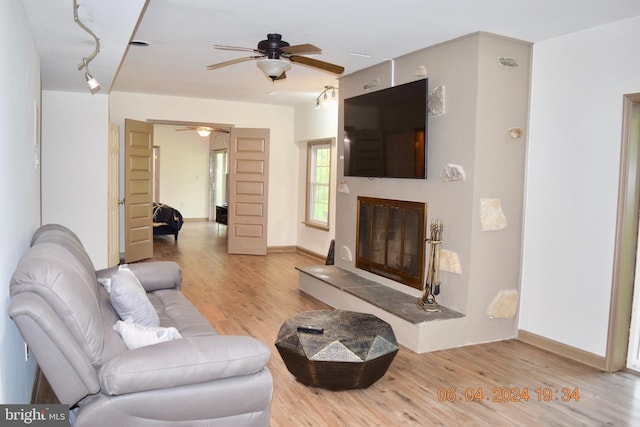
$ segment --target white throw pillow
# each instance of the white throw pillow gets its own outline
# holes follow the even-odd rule
[[[182,338],[180,334],[175,327],[150,327],[130,322],[118,321],[112,328],[119,333],[128,349],[134,349],[140,347]]]
[[[127,266],[121,266],[118,270],[111,278],[110,300],[112,305],[122,320],[129,321],[146,326],[155,327],[159,326],[159,318],[144,289],[133,273]]]
[[[111,279],[110,277],[108,278],[98,278],[98,282],[102,285],[107,292],[108,293],[112,292],[111,291]]]

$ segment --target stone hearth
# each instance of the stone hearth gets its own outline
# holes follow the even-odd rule
[[[336,308],[374,314],[389,323],[392,327],[399,343],[418,353],[436,350],[449,347],[446,342],[439,340],[429,340],[433,334],[439,335],[444,327],[451,326],[455,323],[465,322],[466,318],[463,314],[445,307],[442,312],[429,312],[421,309],[416,305],[417,297],[413,296],[360,276],[353,272],[334,266],[313,266],[297,267],[300,273],[299,288],[304,292]]]

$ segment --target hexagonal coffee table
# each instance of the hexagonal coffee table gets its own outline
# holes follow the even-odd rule
[[[303,384],[333,390],[344,390],[368,387],[383,376],[386,372],[399,349],[394,333],[390,325],[374,315],[341,310],[322,310],[301,313],[287,320],[281,327],[275,344],[288,370]]]

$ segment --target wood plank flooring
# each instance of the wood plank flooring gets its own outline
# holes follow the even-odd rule
[[[609,374],[555,355],[515,340],[471,346],[418,355],[402,347],[385,376],[368,389],[334,392],[305,386],[297,382],[287,370],[274,345],[280,325],[288,318],[302,311],[329,308],[325,304],[299,291],[297,266],[319,264],[323,262],[301,253],[276,253],[265,256],[226,255],[226,227],[204,222],[186,222],[176,244],[171,236],[155,240],[154,259],[178,261],[183,270],[183,292],[211,322],[221,334],[248,334],[258,338],[271,347],[273,354],[268,365],[274,377],[274,392],[270,424],[275,427],[308,426],[529,426],[640,426],[640,377],[624,372]]]
[[[334,392],[302,385],[288,372],[274,345],[280,325],[288,318],[302,311],[326,309],[327,305],[299,291],[297,266],[318,264],[322,261],[301,253],[277,253],[264,256],[226,255],[226,227],[206,222],[186,222],[176,244],[170,235],[154,241],[154,260],[176,260],[183,269],[183,292],[222,334],[253,335],[270,346],[273,354],[268,365],[273,375],[274,387],[271,415],[271,427],[456,426],[640,426],[640,377],[628,372],[609,374],[555,355],[516,340],[470,346],[418,355],[402,347],[384,377],[367,389]],[[43,376],[35,392],[34,403],[58,403]]]

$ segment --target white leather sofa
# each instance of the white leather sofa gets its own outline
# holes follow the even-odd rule
[[[76,235],[63,226],[51,224],[41,227],[34,235],[31,247],[19,262],[10,284],[11,301],[7,312],[16,324],[59,400],[75,409],[75,426],[208,426],[269,426],[272,391],[272,377],[266,365],[271,353],[268,347],[251,336],[219,336],[216,331],[180,291],[181,271],[175,262],[152,262],[133,264],[129,266],[144,288],[162,327],[175,327],[182,338],[132,349],[128,348],[113,327],[120,318],[111,303],[110,295],[97,279],[110,277],[118,268],[96,272],[90,259]]]

